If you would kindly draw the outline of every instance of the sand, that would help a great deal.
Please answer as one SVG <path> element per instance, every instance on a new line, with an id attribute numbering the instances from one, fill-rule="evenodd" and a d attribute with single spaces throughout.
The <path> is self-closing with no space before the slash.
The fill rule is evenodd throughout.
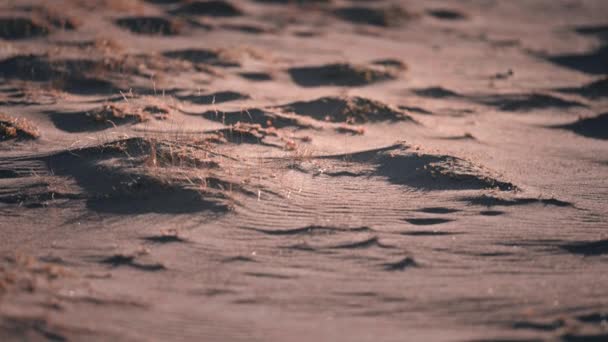
<path id="1" fill-rule="evenodd" d="M 607 1 L 481 1 L 246 0 L 192 1 L 168 0 L 69 0 L 45 1 L 7 0 L 0 7 L 0 341 L 44 340 L 131 341 L 599 341 L 608 340 L 608 53 Z"/>

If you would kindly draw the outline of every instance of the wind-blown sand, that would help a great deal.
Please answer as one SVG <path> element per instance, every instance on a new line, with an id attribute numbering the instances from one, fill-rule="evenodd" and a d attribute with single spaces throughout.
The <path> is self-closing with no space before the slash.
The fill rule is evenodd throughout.
<path id="1" fill-rule="evenodd" d="M 7 1 L 0 8 L 0 341 L 42 340 L 199 341 L 605 341 L 608 335 L 608 1 L 481 1 L 245 0 L 239 1 L 107 0 Z"/>

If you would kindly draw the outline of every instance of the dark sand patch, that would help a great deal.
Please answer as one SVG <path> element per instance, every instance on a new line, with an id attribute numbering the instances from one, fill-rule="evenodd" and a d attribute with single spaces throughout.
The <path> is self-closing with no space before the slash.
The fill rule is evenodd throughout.
<path id="1" fill-rule="evenodd" d="M 214 161 L 206 143 L 200 145 L 190 144 L 186 146 L 169 141 L 131 138 L 97 146 L 54 154 L 31 159 L 44 162 L 50 174 L 73 178 L 81 192 L 69 197 L 85 198 L 87 207 L 95 212 L 125 215 L 148 213 L 164 213 L 179 214 L 205 211 L 225 214 L 229 209 L 229 192 L 234 191 L 249 195 L 254 194 L 246 190 L 240 185 L 224 177 L 219 162 Z M 207 175 L 203 178 L 194 178 L 188 171 L 196 173 L 207 169 Z M 37 191 L 46 194 L 50 192 L 46 187 Z"/>
<path id="2" fill-rule="evenodd" d="M 143 240 L 154 243 L 162 244 L 177 243 L 183 243 L 188 241 L 176 234 L 159 234 L 161 235 L 156 235 L 150 236 L 143 238 Z"/>
<path id="3" fill-rule="evenodd" d="M 164 52 L 163 56 L 174 59 L 188 61 L 194 63 L 201 63 L 224 67 L 238 67 L 240 64 L 227 55 L 224 51 L 220 50 L 202 49 L 184 49 L 182 50 L 177 50 Z"/>
<path id="4" fill-rule="evenodd" d="M 425 154 L 419 151 L 409 150 L 408 145 L 398 144 L 379 149 L 355 153 L 323 157 L 347 161 L 351 163 L 363 163 L 373 166 L 374 170 L 370 172 L 366 171 L 370 175 L 381 177 L 394 184 L 401 185 L 421 190 L 433 190 L 496 189 L 502 191 L 512 191 L 518 188 L 510 182 L 502 181 L 492 176 L 489 172 L 466 160 L 446 155 L 439 155 Z"/>
<path id="5" fill-rule="evenodd" d="M 463 13 L 459 11 L 451 9 L 443 8 L 435 8 L 427 10 L 427 14 L 433 17 L 442 20 L 453 21 L 464 20 L 468 17 Z"/>
<path id="6" fill-rule="evenodd" d="M 402 23 L 412 19 L 414 15 L 408 12 L 398 5 L 394 5 L 386 7 L 369 7 L 355 6 L 338 8 L 334 10 L 334 15 L 343 20 L 357 24 L 363 24 L 384 27 L 398 26 Z"/>
<path id="7" fill-rule="evenodd" d="M 577 254 L 587 256 L 596 256 L 601 255 L 608 254 L 608 240 L 600 240 L 598 241 L 589 241 L 575 242 L 561 245 L 560 247 L 565 250 L 573 254 Z"/>
<path id="8" fill-rule="evenodd" d="M 169 107 L 150 104 L 137 104 L 134 102 L 120 102 L 107 104 L 93 110 L 82 112 L 47 112 L 56 127 L 67 132 L 72 132 L 99 131 L 124 125 L 145 122 L 152 119 L 163 120 L 171 113 Z"/>
<path id="9" fill-rule="evenodd" d="M 213 93 L 208 94 L 194 95 L 178 96 L 179 100 L 188 101 L 192 103 L 199 104 L 209 105 L 211 104 L 222 103 L 241 100 L 250 98 L 248 95 L 233 91 L 221 91 Z"/>
<path id="10" fill-rule="evenodd" d="M 558 91 L 566 93 L 571 93 L 579 95 L 592 100 L 604 98 L 608 97 L 608 78 L 604 77 L 596 81 L 583 85 L 579 87 L 570 87 L 557 89 Z"/>
<path id="11" fill-rule="evenodd" d="M 399 233 L 400 235 L 409 236 L 422 236 L 420 237 L 427 236 L 444 236 L 457 235 L 462 233 L 455 232 L 435 231 L 437 230 L 429 231 L 425 231 L 419 230 L 417 231 L 408 231 Z"/>
<path id="12" fill-rule="evenodd" d="M 586 53 L 574 54 L 564 54 L 555 56 L 551 56 L 547 58 L 550 61 L 561 66 L 592 75 L 604 75 L 608 74 L 608 66 L 605 62 L 608 58 L 608 46 L 603 47 Z"/>
<path id="13" fill-rule="evenodd" d="M 269 74 L 264 72 L 243 72 L 238 74 L 240 75 L 240 76 L 248 80 L 253 81 L 269 81 L 273 80 L 273 76 Z"/>
<path id="14" fill-rule="evenodd" d="M 270 31 L 268 28 L 263 27 L 254 25 L 242 24 L 225 24 L 221 26 L 222 28 L 228 30 L 237 31 L 250 34 L 259 34 L 266 33 Z"/>
<path id="15" fill-rule="evenodd" d="M 4 18 L 0 18 L 0 38 L 8 40 L 16 40 L 23 39 L 46 36 L 50 32 L 50 28 L 45 22 L 31 19 L 33 18 L 13 17 L 6 17 Z"/>
<path id="16" fill-rule="evenodd" d="M 295 83 L 303 87 L 334 86 L 346 86 L 351 87 L 368 85 L 377 82 L 395 79 L 395 74 L 384 70 L 378 70 L 362 66 L 357 66 L 349 64 L 329 64 L 318 66 L 296 67 L 288 69 L 288 72 Z"/>
<path id="17" fill-rule="evenodd" d="M 160 263 L 156 263 L 150 264 L 137 262 L 136 260 L 137 254 L 116 254 L 109 257 L 103 258 L 100 262 L 101 264 L 105 264 L 115 268 L 118 267 L 128 266 L 139 270 L 153 272 L 161 271 L 167 269 L 164 265 Z"/>
<path id="18" fill-rule="evenodd" d="M 242 15 L 242 11 L 230 2 L 218 0 L 210 0 L 208 1 L 193 1 L 185 4 L 169 12 L 173 14 L 201 16 L 224 17 L 233 17 Z"/>
<path id="19" fill-rule="evenodd" d="M 441 87 L 432 87 L 415 89 L 411 91 L 418 96 L 422 97 L 435 98 L 455 98 L 462 97 L 462 95 L 448 89 Z"/>
<path id="20" fill-rule="evenodd" d="M 310 225 L 305 227 L 289 229 L 269 229 L 247 228 L 247 229 L 259 232 L 264 234 L 276 236 L 318 235 L 325 235 L 341 233 L 358 232 L 371 232 L 372 230 L 368 227 L 355 227 L 351 228 L 345 227 L 319 226 Z"/>
<path id="21" fill-rule="evenodd" d="M 502 111 L 528 111 L 540 109 L 555 108 L 579 108 L 588 107 L 584 104 L 577 101 L 564 99 L 551 95 L 535 93 L 528 94 L 518 94 L 494 95 L 477 99 L 477 101 L 483 104 L 495 107 Z"/>
<path id="22" fill-rule="evenodd" d="M 608 113 L 604 113 L 595 117 L 580 119 L 570 124 L 560 126 L 556 126 L 556 128 L 566 129 L 583 136 L 596 139 L 601 139 L 605 140 L 608 139 Z"/>
<path id="23" fill-rule="evenodd" d="M 409 268 L 415 268 L 419 267 L 419 265 L 413 258 L 409 257 L 407 257 L 395 262 L 391 262 L 383 264 L 385 270 L 390 271 L 403 271 Z"/>
<path id="24" fill-rule="evenodd" d="M 573 204 L 568 202 L 552 198 L 548 199 L 542 198 L 514 197 L 515 198 L 502 198 L 493 196 L 485 195 L 475 197 L 466 197 L 461 200 L 467 202 L 472 205 L 487 206 L 487 207 L 498 206 L 514 206 L 527 205 L 540 204 L 545 206 L 568 207 L 573 207 Z"/>
<path id="25" fill-rule="evenodd" d="M 410 218 L 408 219 L 403 219 L 407 222 L 414 225 L 435 225 L 450 222 L 454 220 L 442 218 Z"/>
<path id="26" fill-rule="evenodd" d="M 427 213 L 438 214 L 448 214 L 457 212 L 461 211 L 459 209 L 455 209 L 443 207 L 426 207 L 428 208 L 423 208 L 416 211 Z"/>
<path id="27" fill-rule="evenodd" d="M 0 61 L 0 76 L 9 79 L 38 82 L 48 82 L 53 89 L 59 89 L 70 93 L 86 95 L 95 94 L 106 94 L 111 93 L 118 87 L 111 81 L 100 77 L 108 77 L 104 74 L 111 72 L 114 67 L 104 61 L 100 61 L 84 59 L 71 59 L 51 60 L 46 56 L 40 55 L 18 55 L 4 60 Z"/>
<path id="28" fill-rule="evenodd" d="M 413 106 L 409 106 L 399 105 L 398 108 L 407 112 L 411 112 L 419 114 L 430 115 L 434 114 L 432 112 L 420 107 Z"/>
<path id="29" fill-rule="evenodd" d="M 255 124 L 259 125 L 263 128 L 283 128 L 287 127 L 302 128 L 309 128 L 311 124 L 307 124 L 295 117 L 282 114 L 271 111 L 254 108 L 234 112 L 208 111 L 202 114 L 203 117 L 209 120 L 220 122 L 227 125 L 236 125 L 240 123 L 245 124 Z"/>
<path id="30" fill-rule="evenodd" d="M 503 211 L 493 210 L 483 210 L 485 211 L 480 211 L 479 214 L 485 216 L 499 216 L 504 214 L 504 212 Z"/>
<path id="31" fill-rule="evenodd" d="M 120 18 L 115 21 L 117 25 L 130 31 L 138 34 L 155 35 L 163 35 L 170 36 L 179 34 L 182 30 L 183 26 L 180 22 L 159 17 L 132 17 Z"/>
<path id="32" fill-rule="evenodd" d="M 603 75 L 608 74 L 608 63 L 604 62 L 608 59 L 608 26 L 604 25 L 600 25 L 598 26 L 584 26 L 576 28 L 574 32 L 587 36 L 594 36 L 602 41 L 602 45 L 596 49 L 584 53 L 568 54 L 563 54 L 545 57 L 550 61 L 558 65 L 592 75 Z"/>

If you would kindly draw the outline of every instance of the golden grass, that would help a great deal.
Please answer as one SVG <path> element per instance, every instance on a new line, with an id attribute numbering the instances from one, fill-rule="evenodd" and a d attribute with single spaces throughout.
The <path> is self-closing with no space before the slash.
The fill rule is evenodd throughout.
<path id="1" fill-rule="evenodd" d="M 40 137 L 40 133 L 37 127 L 30 121 L 24 118 L 15 118 L 10 116 L 6 114 L 0 113 L 0 140 L 6 140 L 19 138 L 20 139 L 36 139 Z"/>

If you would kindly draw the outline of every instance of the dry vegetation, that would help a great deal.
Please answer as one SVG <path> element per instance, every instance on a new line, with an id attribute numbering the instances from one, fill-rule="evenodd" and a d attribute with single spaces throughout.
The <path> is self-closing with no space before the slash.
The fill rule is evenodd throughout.
<path id="1" fill-rule="evenodd" d="M 35 139 L 40 137 L 40 133 L 36 126 L 31 122 L 24 118 L 15 118 L 5 114 L 0 113 L 0 140 L 19 139 Z"/>
<path id="2" fill-rule="evenodd" d="M 24 290 L 28 292 L 34 292 L 41 283 L 50 281 L 71 275 L 66 269 L 58 265 L 40 262 L 30 256 L 18 254 L 6 256 L 0 261 L 0 299 L 13 290 Z"/>

